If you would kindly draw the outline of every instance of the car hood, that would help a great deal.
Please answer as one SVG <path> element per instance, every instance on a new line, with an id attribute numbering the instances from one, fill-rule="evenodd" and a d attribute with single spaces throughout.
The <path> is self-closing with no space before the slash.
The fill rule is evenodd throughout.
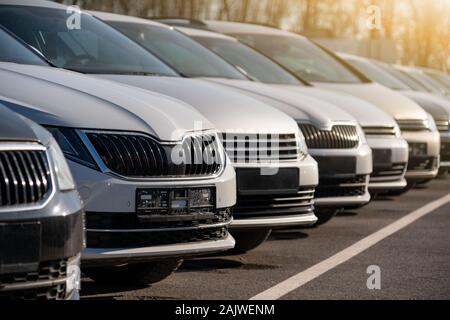
<path id="1" fill-rule="evenodd" d="M 344 110 L 356 118 L 360 125 L 364 127 L 380 127 L 387 126 L 391 127 L 396 125 L 396 123 L 392 116 L 374 105 L 366 101 L 348 94 L 316 87 L 306 86 L 280 85 L 276 85 L 292 91 L 299 92 L 318 99 L 335 105 Z"/>
<path id="2" fill-rule="evenodd" d="M 427 120 L 427 113 L 418 105 L 413 101 L 407 98 L 401 94 L 376 83 L 355 84 L 333 83 L 315 83 L 317 86 L 333 90 L 340 92 L 344 92 L 356 97 L 360 98 L 378 107 L 388 113 L 396 120 Z"/>
<path id="3" fill-rule="evenodd" d="M 35 66 L 0 63 L 0 100 L 17 103 L 13 110 L 42 125 L 59 126 L 86 129 L 130 131 L 148 133 L 163 141 L 179 141 L 186 132 L 196 129 L 202 122 L 202 129 L 209 129 L 213 128 L 212 124 L 190 106 L 178 100 L 155 93 L 77 73 L 50 67 Z"/>
<path id="4" fill-rule="evenodd" d="M 0 141 L 5 142 L 34 142 L 39 140 L 38 138 L 25 120 L 19 115 L 15 113 L 0 103 Z"/>
<path id="5" fill-rule="evenodd" d="M 430 93 L 405 90 L 401 90 L 403 91 L 398 91 L 418 104 L 435 118 L 448 118 L 450 115 L 450 101 L 440 97 L 434 95 Z"/>
<path id="6" fill-rule="evenodd" d="M 356 123 L 355 118 L 351 115 L 332 104 L 320 100 L 306 95 L 300 92 L 290 91 L 283 88 L 257 82 L 241 80 L 234 80 L 219 78 L 208 78 L 203 81 L 212 81 L 238 90 L 244 94 L 249 95 L 255 98 L 273 106 L 287 114 L 291 117 L 298 121 L 304 122 L 308 122 L 321 129 L 330 129 L 334 123 L 341 123 L 345 122 Z"/>
<path id="7" fill-rule="evenodd" d="M 121 75 L 98 75 L 98 76 L 134 86 L 168 95 L 186 102 L 193 106 L 218 128 L 223 132 L 270 133 L 276 134 L 293 133 L 298 132 L 298 127 L 294 120 L 287 115 L 272 107 L 262 102 L 247 96 L 231 88 L 225 88 L 221 85 L 207 82 L 199 79 L 192 79 L 168 77 L 153 77 Z"/>

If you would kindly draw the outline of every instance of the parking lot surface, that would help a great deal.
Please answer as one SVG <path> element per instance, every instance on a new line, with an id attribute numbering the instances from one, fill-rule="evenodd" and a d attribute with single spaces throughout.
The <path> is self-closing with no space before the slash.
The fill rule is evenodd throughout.
<path id="1" fill-rule="evenodd" d="M 358 210 L 343 212 L 327 224 L 316 228 L 275 231 L 268 241 L 257 249 L 245 255 L 236 255 L 228 254 L 185 261 L 179 271 L 164 281 L 148 287 L 125 287 L 97 285 L 89 279 L 83 279 L 81 299 L 249 299 L 270 289 L 295 275 L 314 266 L 352 246 L 356 243 L 450 193 L 450 179 L 437 179 L 426 186 L 415 189 L 400 197 L 381 197 L 367 206 Z M 310 281 L 298 286 L 294 283 L 295 289 L 279 298 L 284 299 L 450 299 L 450 215 L 450 203 L 446 203 L 359 253 L 351 257 Z M 367 281 L 370 275 L 366 272 L 369 266 L 379 266 L 381 289 L 368 290 Z"/>

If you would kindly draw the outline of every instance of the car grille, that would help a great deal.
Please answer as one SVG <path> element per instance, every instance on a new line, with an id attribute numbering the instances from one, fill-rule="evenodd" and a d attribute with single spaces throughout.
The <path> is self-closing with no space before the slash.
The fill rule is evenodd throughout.
<path id="1" fill-rule="evenodd" d="M 372 174 L 371 175 L 371 180 L 375 181 L 379 181 L 396 180 L 402 177 L 406 170 L 407 164 L 405 163 L 394 163 L 389 167 L 391 168 L 382 167 L 384 168 L 378 168 L 375 166 Z"/>
<path id="2" fill-rule="evenodd" d="M 220 143 L 219 145 L 216 135 L 212 134 L 189 136 L 184 139 L 182 144 L 175 146 L 163 145 L 155 140 L 147 136 L 135 134 L 118 134 L 95 132 L 86 132 L 87 136 L 104 163 L 108 169 L 117 174 L 128 177 L 138 177 L 136 178 L 175 176 L 179 177 L 188 176 L 207 176 L 216 174 L 222 169 L 222 160 Z M 176 155 L 179 159 L 172 159 L 172 155 Z"/>
<path id="3" fill-rule="evenodd" d="M 441 144 L 441 161 L 450 161 L 450 141 L 442 141 Z"/>
<path id="4" fill-rule="evenodd" d="M 278 135 L 264 134 L 239 134 L 227 133 L 222 135 L 223 144 L 226 150 L 228 155 L 233 162 L 250 163 L 256 162 L 283 161 L 296 160 L 300 158 L 300 151 L 298 145 L 297 139 L 295 134 L 282 134 Z"/>
<path id="5" fill-rule="evenodd" d="M 436 157 L 421 156 L 417 156 L 415 157 L 410 157 L 408 164 L 408 171 L 427 171 L 434 170 L 437 168 L 438 164 L 438 158 Z"/>
<path id="6" fill-rule="evenodd" d="M 265 195 L 238 195 L 237 203 L 234 209 L 234 217 L 239 218 L 264 216 L 265 217 L 269 216 L 290 215 L 310 212 L 314 210 L 314 194 L 315 190 L 312 186 L 311 188 L 302 188 L 295 194 Z"/>
<path id="7" fill-rule="evenodd" d="M 65 283 L 53 284 L 48 285 L 48 283 L 42 284 L 42 282 L 49 281 L 65 281 L 67 274 L 67 259 L 47 262 L 41 262 L 37 270 L 32 272 L 25 273 L 5 274 L 0 274 L 0 300 L 6 299 L 9 300 L 38 300 L 42 299 L 49 300 L 65 299 L 66 290 L 65 289 Z M 26 289 L 10 290 L 12 285 L 23 285 L 29 287 Z"/>
<path id="8" fill-rule="evenodd" d="M 227 227 L 215 227 L 217 228 L 199 229 L 165 232 L 117 232 L 111 233 L 88 231 L 87 236 L 87 246 L 90 248 L 118 248 L 141 247 L 177 244 L 198 242 L 201 241 L 213 241 L 225 239 L 228 235 L 228 231 Z"/>
<path id="9" fill-rule="evenodd" d="M 51 187 L 51 176 L 45 151 L 37 150 L 26 150 L 22 151 L 0 151 L 0 207 L 32 204 L 40 201 L 45 198 Z"/>
<path id="10" fill-rule="evenodd" d="M 449 120 L 447 119 L 436 119 L 435 121 L 439 132 L 444 133 L 448 133 L 449 131 Z"/>
<path id="11" fill-rule="evenodd" d="M 428 120 L 397 120 L 397 122 L 399 126 L 402 131 L 429 131 L 430 129 L 430 125 Z"/>
<path id="12" fill-rule="evenodd" d="M 312 125 L 306 124 L 298 124 L 305 138 L 308 148 L 315 149 L 349 149 L 357 147 L 359 143 L 359 138 L 356 127 L 354 126 L 341 125 L 335 126 L 330 130 L 320 130 Z"/>
<path id="13" fill-rule="evenodd" d="M 372 126 L 368 127 L 363 127 L 363 130 L 366 135 L 388 136 L 395 136 L 396 132 L 395 133 L 395 128 L 392 126 L 387 127 L 375 126 Z"/>
<path id="14" fill-rule="evenodd" d="M 358 176 L 350 177 L 347 178 L 331 177 L 319 178 L 319 185 L 316 189 L 316 198 L 344 197 L 363 196 L 366 192 L 367 180 L 367 176 L 363 175 Z"/>

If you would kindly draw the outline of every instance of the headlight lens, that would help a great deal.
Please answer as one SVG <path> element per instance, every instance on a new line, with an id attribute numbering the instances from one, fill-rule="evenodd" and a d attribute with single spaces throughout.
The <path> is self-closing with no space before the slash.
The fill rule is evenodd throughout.
<path id="1" fill-rule="evenodd" d="M 90 167 L 97 168 L 95 162 L 79 137 L 75 130 L 67 128 L 47 127 L 47 130 L 52 134 L 54 138 L 57 142 L 60 147 L 66 158 Z"/>
<path id="2" fill-rule="evenodd" d="M 438 131 L 436 123 L 434 119 L 431 114 L 427 113 L 427 118 L 429 125 L 430 130 L 433 131 Z"/>
<path id="3" fill-rule="evenodd" d="M 298 133 L 298 146 L 301 153 L 305 156 L 306 156 L 310 153 L 309 152 L 305 139 L 305 138 L 303 134 L 299 128 Z"/>
<path id="4" fill-rule="evenodd" d="M 362 144 L 367 144 L 367 142 L 365 134 L 361 126 L 359 124 L 355 127 L 357 128 L 357 132 L 359 136 L 361 143 Z"/>
<path id="5" fill-rule="evenodd" d="M 54 138 L 51 138 L 49 143 L 48 148 L 56 178 L 58 182 L 59 188 L 62 191 L 68 191 L 75 190 L 75 184 L 72 175 L 65 158 L 58 144 Z"/>

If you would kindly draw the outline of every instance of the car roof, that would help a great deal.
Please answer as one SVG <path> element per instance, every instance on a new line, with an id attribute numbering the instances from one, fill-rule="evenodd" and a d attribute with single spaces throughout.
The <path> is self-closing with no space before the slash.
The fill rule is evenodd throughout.
<path id="1" fill-rule="evenodd" d="M 238 41 L 238 40 L 232 37 L 217 32 L 187 27 L 175 27 L 176 29 L 189 36 L 196 37 L 201 37 L 218 38 L 230 40 L 234 41 Z"/>
<path id="2" fill-rule="evenodd" d="M 57 3 L 51 1 L 41 0 L 0 0 L 0 5 L 5 5 L 26 6 L 43 7 L 47 8 L 62 9 L 66 10 L 68 6 Z"/>
<path id="3" fill-rule="evenodd" d="M 109 21 L 121 22 L 132 23 L 144 24 L 147 25 L 160 27 L 165 28 L 171 28 L 171 27 L 165 24 L 158 22 L 142 18 L 137 17 L 118 14 L 106 12 L 96 11 L 86 11 L 90 14 L 97 17 L 102 20 Z"/>
<path id="4" fill-rule="evenodd" d="M 297 36 L 303 38 L 303 36 L 297 34 L 272 27 L 265 26 L 256 24 L 245 23 L 235 22 L 231 22 L 212 20 L 207 20 L 206 23 L 208 27 L 215 31 L 218 31 L 222 33 L 233 34 L 245 34 L 249 33 L 254 34 L 278 35 L 291 36 Z"/>

